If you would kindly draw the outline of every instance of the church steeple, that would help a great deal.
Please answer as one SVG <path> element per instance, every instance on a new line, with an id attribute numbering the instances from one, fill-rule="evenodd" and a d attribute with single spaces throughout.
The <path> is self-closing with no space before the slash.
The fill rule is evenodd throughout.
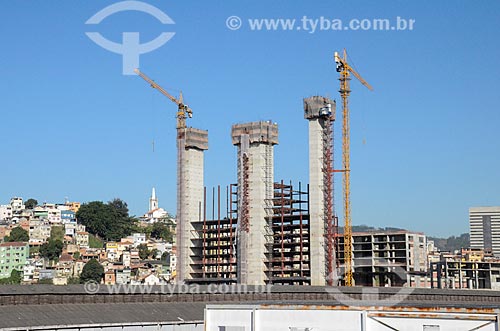
<path id="1" fill-rule="evenodd" d="M 154 210 L 158 208 L 158 200 L 156 196 L 155 188 L 153 186 L 152 191 L 152 193 L 149 202 L 149 211 Z"/>

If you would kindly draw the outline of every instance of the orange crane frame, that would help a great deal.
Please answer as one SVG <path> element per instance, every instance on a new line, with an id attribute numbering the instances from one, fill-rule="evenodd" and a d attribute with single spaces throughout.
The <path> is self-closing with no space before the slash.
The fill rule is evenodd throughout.
<path id="1" fill-rule="evenodd" d="M 151 85 L 151 87 L 156 89 L 168 98 L 174 103 L 178 106 L 177 119 L 177 129 L 182 129 L 186 128 L 186 113 L 189 118 L 193 117 L 192 116 L 192 111 L 183 101 L 183 96 L 181 91 L 178 99 L 174 97 L 159 85 L 138 69 L 135 69 L 134 72 L 138 74 L 142 78 Z"/>
<path id="2" fill-rule="evenodd" d="M 348 63 L 346 50 L 344 49 L 342 58 L 336 51 L 334 55 L 334 59 L 337 65 L 336 71 L 340 73 L 340 94 L 342 98 L 343 122 L 342 138 L 343 152 L 343 171 L 344 201 L 344 255 L 345 277 L 345 286 L 353 286 L 352 253 L 352 226 L 351 213 L 350 190 L 350 131 L 348 98 L 351 91 L 349 84 L 351 73 L 355 77 L 365 86 L 370 90 L 373 90 L 372 86 L 365 81 Z"/>

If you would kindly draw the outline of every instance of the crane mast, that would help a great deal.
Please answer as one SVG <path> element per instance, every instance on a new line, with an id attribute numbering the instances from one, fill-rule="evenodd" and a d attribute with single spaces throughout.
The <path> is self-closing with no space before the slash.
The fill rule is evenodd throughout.
<path id="1" fill-rule="evenodd" d="M 177 129 L 182 129 L 186 128 L 186 115 L 190 118 L 192 117 L 192 111 L 183 101 L 183 96 L 181 91 L 178 99 L 171 95 L 164 89 L 159 85 L 138 69 L 135 69 L 134 72 L 138 74 L 142 78 L 151 85 L 151 87 L 156 89 L 165 96 L 178 106 L 177 119 Z"/>
<path id="2" fill-rule="evenodd" d="M 343 194 L 344 222 L 344 254 L 345 276 L 345 286 L 353 286 L 352 253 L 352 226 L 351 213 L 350 190 L 350 115 L 348 100 L 350 92 L 350 77 L 351 73 L 364 85 L 370 90 L 374 90 L 347 62 L 347 54 L 344 48 L 342 59 L 336 51 L 334 57 L 337 66 L 336 70 L 340 73 L 340 93 L 342 100 L 343 123 L 342 132 L 343 171 L 343 182 L 344 190 Z"/>

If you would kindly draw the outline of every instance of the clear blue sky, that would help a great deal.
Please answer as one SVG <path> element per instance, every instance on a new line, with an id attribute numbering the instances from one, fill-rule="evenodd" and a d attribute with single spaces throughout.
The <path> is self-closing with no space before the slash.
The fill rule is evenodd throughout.
<path id="1" fill-rule="evenodd" d="M 161 206 L 175 214 L 175 106 L 136 76 L 122 76 L 120 55 L 111 53 L 96 45 L 85 35 L 85 31 L 97 31 L 107 38 L 120 43 L 122 31 L 140 31 L 142 41 L 149 41 L 163 31 L 176 32 L 174 38 L 160 48 L 139 58 L 141 69 L 176 95 L 181 88 L 195 114 L 189 125 L 209 130 L 210 148 L 205 155 L 205 182 L 207 186 L 226 185 L 236 180 L 236 151 L 230 140 L 230 128 L 233 123 L 271 119 L 279 123 L 280 143 L 275 149 L 275 179 L 307 182 L 307 123 L 302 116 L 302 98 L 317 94 L 328 95 L 338 100 L 338 82 L 332 55 L 335 50 L 347 49 L 357 69 L 375 88 L 371 93 L 357 82 L 352 82 L 351 108 L 352 148 L 352 204 L 354 224 L 403 227 L 436 235 L 457 234 L 468 231 L 468 206 L 500 204 L 500 111 L 499 20 L 500 2 L 493 1 L 147 1 L 169 15 L 177 24 L 164 26 L 151 16 L 138 12 L 122 12 L 109 17 L 97 26 L 84 25 L 86 20 L 113 1 L 83 0 L 31 1 L 3 1 L 0 22 L 2 38 L 0 93 L 1 125 L 0 203 L 7 203 L 11 196 L 34 197 L 43 202 L 108 200 L 118 196 L 128 203 L 132 213 L 139 215 L 146 211 L 151 187 L 156 186 Z M 322 16 L 332 19 L 411 18 L 416 20 L 413 31 L 317 31 L 313 34 L 302 31 L 251 31 L 245 24 L 238 32 L 226 28 L 226 17 L 238 15 L 245 21 L 250 18 L 318 18 Z M 341 179 L 339 175 L 337 190 L 339 199 Z M 153 139 L 157 143 L 154 153 L 151 146 Z"/>

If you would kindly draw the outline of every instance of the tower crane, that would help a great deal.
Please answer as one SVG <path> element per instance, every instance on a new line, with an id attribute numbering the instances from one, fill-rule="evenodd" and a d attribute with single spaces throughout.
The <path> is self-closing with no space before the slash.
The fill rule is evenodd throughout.
<path id="1" fill-rule="evenodd" d="M 348 99 L 351 91 L 349 84 L 351 74 L 355 77 L 365 86 L 370 90 L 373 90 L 372 86 L 365 81 L 348 63 L 346 50 L 344 48 L 342 58 L 336 51 L 334 54 L 334 59 L 336 63 L 336 71 L 340 73 L 340 94 L 342 99 L 343 121 L 342 137 L 343 153 L 343 169 L 344 201 L 344 254 L 345 276 L 345 286 L 353 286 L 352 261 L 352 229 L 351 214 L 350 191 L 350 139 L 349 108 Z"/>
<path id="2" fill-rule="evenodd" d="M 177 129 L 182 129 L 186 128 L 186 116 L 190 118 L 192 117 L 192 111 L 188 105 L 184 104 L 182 92 L 180 92 L 179 98 L 175 98 L 159 85 L 138 69 L 135 69 L 134 72 L 138 74 L 142 78 L 151 85 L 151 87 L 156 89 L 168 98 L 174 103 L 178 106 L 177 119 Z"/>

